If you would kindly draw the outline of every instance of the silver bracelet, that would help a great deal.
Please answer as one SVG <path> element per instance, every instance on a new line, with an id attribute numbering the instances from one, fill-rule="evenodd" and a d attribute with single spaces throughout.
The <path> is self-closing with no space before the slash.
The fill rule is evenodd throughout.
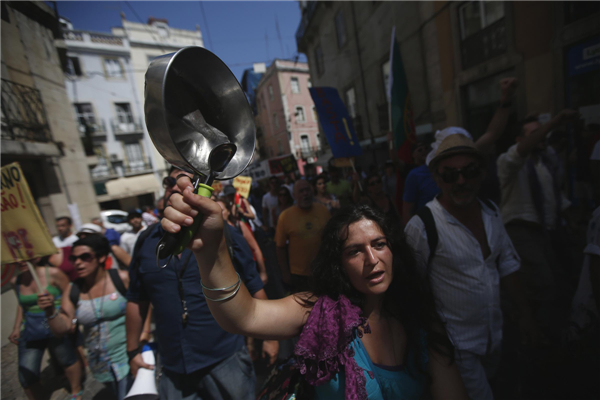
<path id="1" fill-rule="evenodd" d="M 207 296 L 203 290 L 204 297 L 208 300 L 215 302 L 219 302 L 227 300 L 231 298 L 237 294 L 241 287 L 241 280 L 238 280 L 237 287 L 231 294 L 223 298 L 218 299 L 214 299 Z"/>
<path id="2" fill-rule="evenodd" d="M 228 287 L 220 288 L 209 288 L 204 286 L 201 280 L 201 285 L 203 290 L 216 291 L 225 291 L 229 290 L 233 288 L 241 282 L 241 279 L 239 273 L 236 272 L 236 273 L 238 277 L 238 281 L 232 285 Z"/>
<path id="3" fill-rule="evenodd" d="M 55 318 L 59 315 L 59 309 L 55 309 L 55 311 L 52 315 L 47 317 L 48 320 L 51 320 Z"/>

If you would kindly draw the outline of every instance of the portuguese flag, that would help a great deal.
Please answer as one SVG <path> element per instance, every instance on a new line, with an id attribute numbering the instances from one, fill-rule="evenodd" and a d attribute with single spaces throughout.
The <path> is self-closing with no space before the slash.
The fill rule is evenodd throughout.
<path id="1" fill-rule="evenodd" d="M 395 36 L 395 25 L 392 30 L 390 54 L 390 67 L 388 88 L 389 108 L 390 130 L 393 134 L 395 146 L 398 152 L 399 159 L 407 163 L 412 163 L 412 144 L 416 142 L 416 137 L 412 109 L 405 71 L 403 65 L 399 45 Z"/>

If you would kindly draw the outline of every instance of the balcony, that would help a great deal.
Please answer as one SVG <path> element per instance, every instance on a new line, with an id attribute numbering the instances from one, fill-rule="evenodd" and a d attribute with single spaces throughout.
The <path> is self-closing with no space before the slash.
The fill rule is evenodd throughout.
<path id="1" fill-rule="evenodd" d="M 131 117 L 130 122 L 123 122 L 115 117 L 111 122 L 113 132 L 116 136 L 120 135 L 143 134 L 143 125 L 140 119 L 135 120 Z"/>
<path id="2" fill-rule="evenodd" d="M 307 160 L 311 158 L 318 158 L 318 156 L 323 153 L 322 152 L 321 148 L 318 146 L 314 146 L 310 147 L 304 147 L 299 150 L 297 150 L 296 159 L 301 158 L 305 160 Z"/>
<path id="3" fill-rule="evenodd" d="M 318 1 L 306 1 L 306 7 L 302 11 L 302 16 L 301 21 L 298 27 L 295 35 L 297 46 L 299 51 L 304 48 L 301 45 L 303 39 L 309 24 L 318 5 Z"/>
<path id="4" fill-rule="evenodd" d="M 125 176 L 129 176 L 142 174 L 147 173 L 152 171 L 152 164 L 146 159 L 142 160 L 128 161 L 124 167 L 124 172 Z"/>
<path id="5" fill-rule="evenodd" d="M 98 123 L 92 123 L 88 121 L 77 121 L 78 125 L 78 129 L 80 133 L 80 137 L 86 137 L 86 133 L 89 132 L 90 136 L 95 137 L 99 137 L 106 136 L 106 127 L 103 119 Z"/>
<path id="6" fill-rule="evenodd" d="M 1 135 L 2 139 L 11 140 L 18 140 L 48 143 L 52 140 L 44 106 L 41 97 L 39 90 L 10 81 L 1 78 Z"/>

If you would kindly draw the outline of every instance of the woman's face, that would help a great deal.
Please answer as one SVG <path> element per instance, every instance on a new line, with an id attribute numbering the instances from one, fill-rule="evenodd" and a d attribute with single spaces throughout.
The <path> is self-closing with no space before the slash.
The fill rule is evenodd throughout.
<path id="1" fill-rule="evenodd" d="M 81 245 L 73 248 L 71 256 L 69 258 L 72 263 L 75 267 L 77 271 L 80 278 L 84 278 L 96 272 L 97 269 L 103 264 L 106 259 L 106 255 L 98 258 L 90 247 Z"/>
<path id="2" fill-rule="evenodd" d="M 383 189 L 382 185 L 382 181 L 380 177 L 378 176 L 374 176 L 368 179 L 368 191 L 372 194 L 379 194 L 381 193 Z"/>
<path id="3" fill-rule="evenodd" d="M 363 219 L 350 225 L 348 229 L 348 236 L 342 251 L 342 265 L 349 277 L 351 284 L 360 292 L 367 295 L 381 295 L 385 293 L 392 281 L 393 276 L 392 267 L 393 257 L 386 238 L 378 224 L 372 220 Z"/>
<path id="4" fill-rule="evenodd" d="M 319 194 L 324 194 L 326 186 L 325 181 L 324 179 L 318 179 L 316 183 L 316 187 L 318 195 Z"/>

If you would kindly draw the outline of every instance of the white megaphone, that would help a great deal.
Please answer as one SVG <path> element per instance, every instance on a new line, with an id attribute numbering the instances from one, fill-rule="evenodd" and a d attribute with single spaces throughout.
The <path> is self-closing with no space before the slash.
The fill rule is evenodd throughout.
<path id="1" fill-rule="evenodd" d="M 139 368 L 136 378 L 130 390 L 125 399 L 134 400 L 155 400 L 159 399 L 155 379 L 155 371 L 144 368 Z M 143 346 L 141 355 L 144 362 L 150 365 L 155 365 L 155 359 L 153 349 L 156 345 L 152 343 Z"/>

